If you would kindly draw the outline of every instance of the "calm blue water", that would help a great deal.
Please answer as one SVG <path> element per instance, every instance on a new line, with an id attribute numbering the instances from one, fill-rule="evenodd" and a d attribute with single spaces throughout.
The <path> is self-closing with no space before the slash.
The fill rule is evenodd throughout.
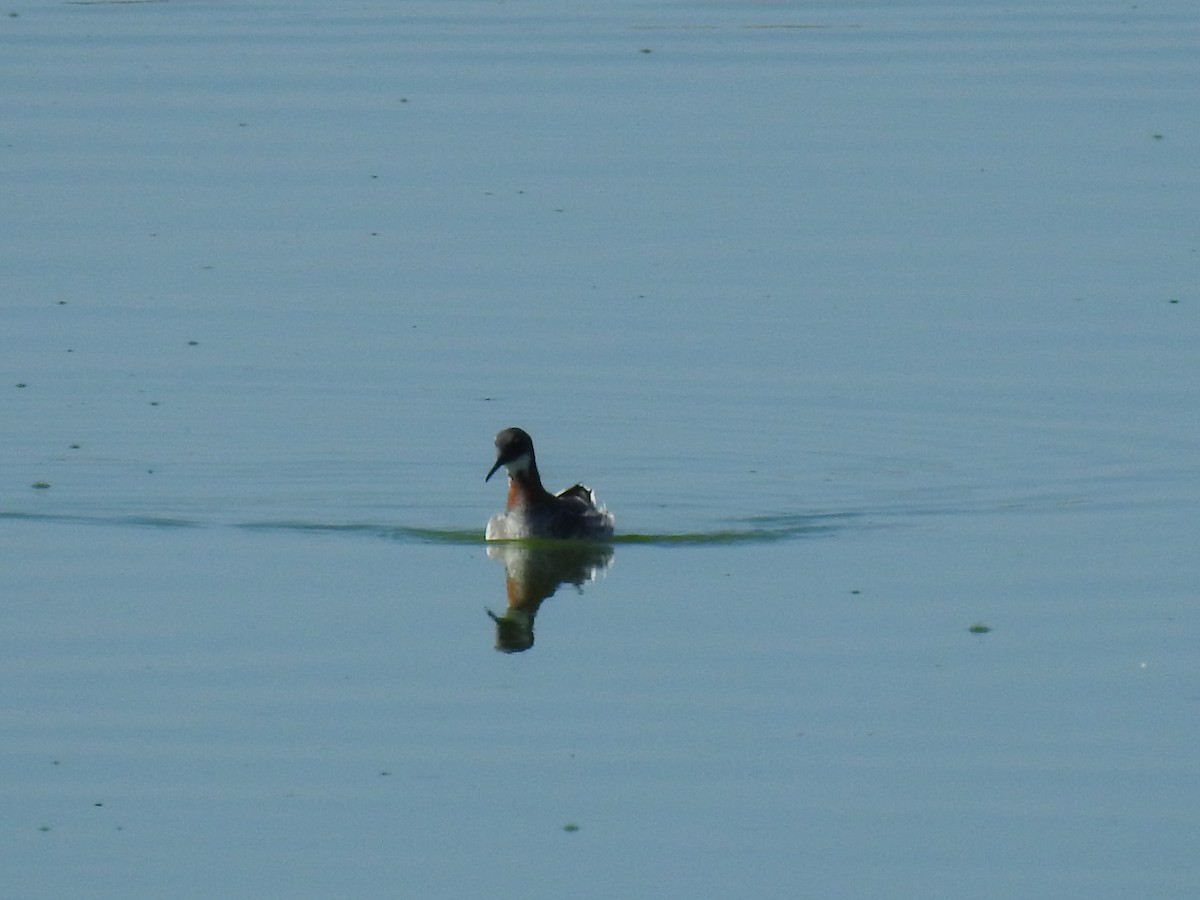
<path id="1" fill-rule="evenodd" d="M 0 828 L 11 848 L 6 890 L 20 897 L 476 896 L 1195 897 L 1200 885 L 1193 843 L 1197 824 L 1196 538 L 1200 506 L 1196 121 L 1197 21 L 1189 5 L 769 4 L 316 4 L 66 3 L 15 9 L 0 21 L 0 177 L 6 258 L 0 278 L 0 540 Z M 587 480 L 618 517 L 611 560 L 508 559 L 523 595 L 479 539 L 504 490 L 484 480 L 498 428 L 529 429 L 550 488 Z M 529 650 L 501 654 L 489 611 L 532 630 Z"/>

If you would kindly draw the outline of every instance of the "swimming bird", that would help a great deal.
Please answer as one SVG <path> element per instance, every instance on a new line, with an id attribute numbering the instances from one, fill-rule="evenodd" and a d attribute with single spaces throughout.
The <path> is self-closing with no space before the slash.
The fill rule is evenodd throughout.
<path id="1" fill-rule="evenodd" d="M 486 527 L 486 540 L 502 540 L 540 538 L 605 541 L 612 539 L 614 518 L 596 499 L 593 490 L 581 484 L 576 484 L 556 495 L 550 493 L 543 487 L 538 470 L 532 439 L 523 429 L 513 427 L 502 430 L 496 436 L 497 459 L 485 478 L 486 482 L 502 466 L 506 468 L 509 479 L 506 511 L 491 518 Z"/>

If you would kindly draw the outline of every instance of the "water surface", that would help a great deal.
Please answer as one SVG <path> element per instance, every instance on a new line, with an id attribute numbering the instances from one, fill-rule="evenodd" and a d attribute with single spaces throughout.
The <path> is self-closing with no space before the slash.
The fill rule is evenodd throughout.
<path id="1" fill-rule="evenodd" d="M 1189 5 L 608 3 L 210 4 L 204 2 L 37 4 L 0 20 L 5 258 L 0 313 L 0 526 L 6 562 L 0 573 L 0 825 L 11 848 L 5 886 L 20 897 L 476 896 L 1194 897 L 1198 889 L 1196 631 L 1198 447 L 1196 20 Z M 480 538 L 504 491 L 484 482 L 496 430 L 514 424 L 532 432 L 549 488 L 586 480 L 617 515 L 618 538 L 602 560 L 570 560 L 556 585 L 539 562 L 494 558 Z M 498 619 L 536 607 L 520 652 L 497 653 Z M 517 601 L 505 571 L 535 586 Z"/>

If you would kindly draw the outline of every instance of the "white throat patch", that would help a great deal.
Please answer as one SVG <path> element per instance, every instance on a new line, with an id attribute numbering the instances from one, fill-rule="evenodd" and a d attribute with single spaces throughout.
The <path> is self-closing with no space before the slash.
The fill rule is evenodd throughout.
<path id="1" fill-rule="evenodd" d="M 525 453 L 504 465 L 510 476 L 527 473 L 530 468 L 532 457 L 531 453 Z"/>

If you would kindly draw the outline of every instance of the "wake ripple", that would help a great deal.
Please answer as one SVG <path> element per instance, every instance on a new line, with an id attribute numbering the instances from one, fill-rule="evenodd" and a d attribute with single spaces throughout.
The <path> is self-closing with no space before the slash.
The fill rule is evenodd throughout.
<path id="1" fill-rule="evenodd" d="M 329 523 L 295 520 L 270 520 L 235 523 L 207 522 L 193 519 L 140 515 L 94 515 L 63 513 L 39 513 L 0 511 L 0 520 L 112 527 L 165 529 L 234 528 L 242 530 L 305 533 L 323 533 L 370 537 L 400 542 L 444 544 L 486 544 L 483 528 L 438 528 L 368 523 Z M 755 517 L 743 520 L 729 527 L 685 532 L 646 532 L 618 534 L 609 543 L 616 545 L 636 545 L 670 547 L 769 543 L 822 536 L 862 523 L 863 515 L 850 513 L 828 513 L 813 515 Z M 537 544 L 552 544 L 560 542 L 532 540 L 512 543 Z"/>

